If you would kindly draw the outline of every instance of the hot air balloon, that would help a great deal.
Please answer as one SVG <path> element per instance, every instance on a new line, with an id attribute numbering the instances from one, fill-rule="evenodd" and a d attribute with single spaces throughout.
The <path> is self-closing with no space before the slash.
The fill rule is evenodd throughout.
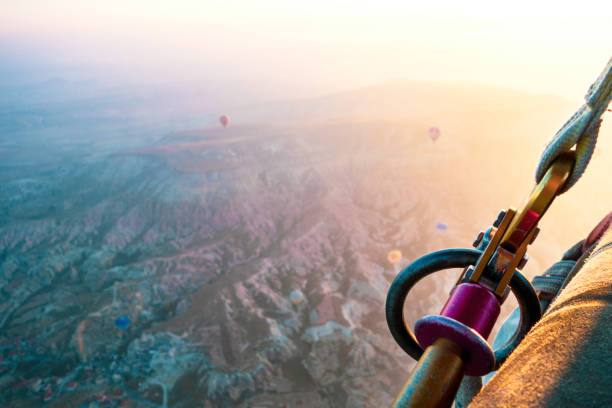
<path id="1" fill-rule="evenodd" d="M 387 256 L 387 260 L 394 266 L 402 259 L 402 255 L 401 251 L 397 250 L 393 250 L 389 252 Z"/>
<path id="2" fill-rule="evenodd" d="M 219 119 L 220 123 L 224 126 L 222 127 L 226 127 L 229 125 L 230 121 L 230 117 L 227 115 L 221 115 Z"/>
<path id="3" fill-rule="evenodd" d="M 303 302 L 304 298 L 304 297 L 301 291 L 297 290 L 294 290 L 290 293 L 290 297 L 289 295 L 291 302 L 295 305 L 297 305 Z"/>
<path id="4" fill-rule="evenodd" d="M 431 139 L 435 142 L 440 135 L 440 131 L 439 128 L 434 126 L 429 129 L 429 134 Z"/>
<path id="5" fill-rule="evenodd" d="M 436 226 L 437 229 L 441 231 L 446 231 L 448 229 L 448 225 L 444 223 L 440 222 L 438 222 Z"/>
<path id="6" fill-rule="evenodd" d="M 116 319 L 115 324 L 118 329 L 122 331 L 125 331 L 129 326 L 131 322 L 128 316 L 121 316 Z"/>

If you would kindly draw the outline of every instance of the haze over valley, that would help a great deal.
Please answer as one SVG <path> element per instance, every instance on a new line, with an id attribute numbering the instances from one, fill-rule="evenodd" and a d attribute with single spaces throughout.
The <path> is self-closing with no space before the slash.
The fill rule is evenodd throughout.
<path id="1" fill-rule="evenodd" d="M 65 0 L 43 3 L 26 0 L 1 5 L 0 19 L 0 407 L 376 407 L 390 405 L 415 363 L 394 343 L 384 319 L 386 291 L 401 268 L 422 255 L 444 248 L 469 247 L 480 230 L 488 228 L 502 208 L 520 207 L 534 183 L 534 172 L 545 144 L 582 103 L 581 98 L 607 61 L 610 8 L 550 8 L 519 1 L 516 10 L 477 2 L 421 4 L 327 1 L 296 4 L 267 0 L 252 4 L 238 1 L 108 2 L 97 4 Z M 525 272 L 530 277 L 543 272 L 610 211 L 612 146 L 610 113 L 605 114 L 595 155 L 578 184 L 555 201 L 543 220 Z M 409 325 L 425 314 L 439 313 L 459 272 L 451 269 L 425 279 L 410 295 L 405 312 Z M 496 328 L 517 304 L 510 296 Z"/>
<path id="2" fill-rule="evenodd" d="M 38 406 L 50 390 L 54 406 L 85 406 L 98 398 L 120 406 L 173 406 L 376 406 L 390 402 L 414 363 L 392 342 L 384 318 L 384 298 L 398 267 L 430 251 L 450 247 L 468 247 L 478 231 L 490 224 L 501 207 L 518 204 L 531 187 L 533 170 L 543 143 L 574 107 L 560 98 L 487 88 L 403 82 L 385 84 L 322 97 L 235 109 L 232 126 L 225 128 L 216 123 L 217 112 L 173 111 L 155 98 L 114 95 L 44 101 L 20 110 L 5 102 L 2 114 L 1 252 L 2 402 L 5 406 Z M 582 218 L 566 217 L 584 206 L 578 189 L 605 183 L 605 159 L 611 140 L 607 126 L 602 134 L 602 150 L 577 188 L 559 198 L 545 220 L 526 273 L 534 275 L 558 258 L 565 248 L 584 235 L 603 212 L 611 191 L 597 191 Z M 406 317 L 413 322 L 424 314 L 438 312 L 458 271 L 448 271 L 430 278 L 413 293 Z M 395 268 L 386 259 L 390 250 L 400 250 L 403 256 Z M 114 326 L 118 316 L 127 316 L 131 323 L 125 331 Z M 427 132 L 433 124 L 442 130 L 434 142 Z M 58 80 L 49 87 L 79 86 Z"/>

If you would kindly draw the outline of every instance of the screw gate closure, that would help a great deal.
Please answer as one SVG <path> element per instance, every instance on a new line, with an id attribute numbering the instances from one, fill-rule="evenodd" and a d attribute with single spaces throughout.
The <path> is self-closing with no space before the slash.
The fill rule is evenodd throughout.
<path id="1" fill-rule="evenodd" d="M 575 153 L 569 152 L 561 155 L 554 162 L 540 182 L 535 186 L 521 212 L 516 215 L 516 210 L 512 207 L 500 214 L 494 224 L 498 224 L 498 227 L 481 257 L 477 262 L 472 273 L 465 277 L 468 282 L 485 284 L 480 281 L 485 268 L 493 275 L 496 285 L 493 290 L 498 298 L 503 299 L 507 293 L 507 285 L 516 269 L 522 269 L 527 261 L 526 251 L 529 244 L 533 243 L 538 232 L 537 224 L 567 180 L 572 170 L 575 160 Z"/>
<path id="2" fill-rule="evenodd" d="M 456 287 L 444 306 L 440 314 L 465 324 L 478 332 L 484 339 L 488 337 L 500 312 L 500 304 L 494 295 L 488 290 L 477 284 L 463 283 Z M 486 313 L 478 313 L 482 311 Z"/>

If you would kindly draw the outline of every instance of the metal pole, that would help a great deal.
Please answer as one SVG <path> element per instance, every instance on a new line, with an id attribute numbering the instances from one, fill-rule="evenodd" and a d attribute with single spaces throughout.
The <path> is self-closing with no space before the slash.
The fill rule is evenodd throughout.
<path id="1" fill-rule="evenodd" d="M 427 347 L 411 375 L 391 407 L 396 408 L 437 408 L 450 407 L 463 377 L 465 364 L 462 358 L 462 348 L 452 341 L 444 338 L 438 338 L 431 346 Z"/>

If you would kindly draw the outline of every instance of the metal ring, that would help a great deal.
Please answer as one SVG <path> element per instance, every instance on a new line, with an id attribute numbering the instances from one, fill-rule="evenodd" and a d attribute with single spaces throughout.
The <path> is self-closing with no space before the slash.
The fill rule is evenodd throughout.
<path id="1" fill-rule="evenodd" d="M 418 343 L 414 334 L 407 326 L 404 317 L 403 311 L 405 300 L 410 290 L 415 284 L 426 276 L 439 271 L 452 268 L 462 268 L 476 263 L 482 252 L 474 249 L 448 249 L 431 253 L 417 259 L 401 271 L 392 283 L 387 295 L 386 304 L 386 320 L 391 333 L 398 344 L 405 352 L 418 361 L 423 353 L 423 349 Z M 531 328 L 541 318 L 541 307 L 535 291 L 531 284 L 519 271 L 515 270 L 509 285 L 516 298 L 520 308 L 520 321 L 519 326 L 512 337 L 501 347 L 495 351 L 495 370 L 501 365 L 520 342 Z"/>

